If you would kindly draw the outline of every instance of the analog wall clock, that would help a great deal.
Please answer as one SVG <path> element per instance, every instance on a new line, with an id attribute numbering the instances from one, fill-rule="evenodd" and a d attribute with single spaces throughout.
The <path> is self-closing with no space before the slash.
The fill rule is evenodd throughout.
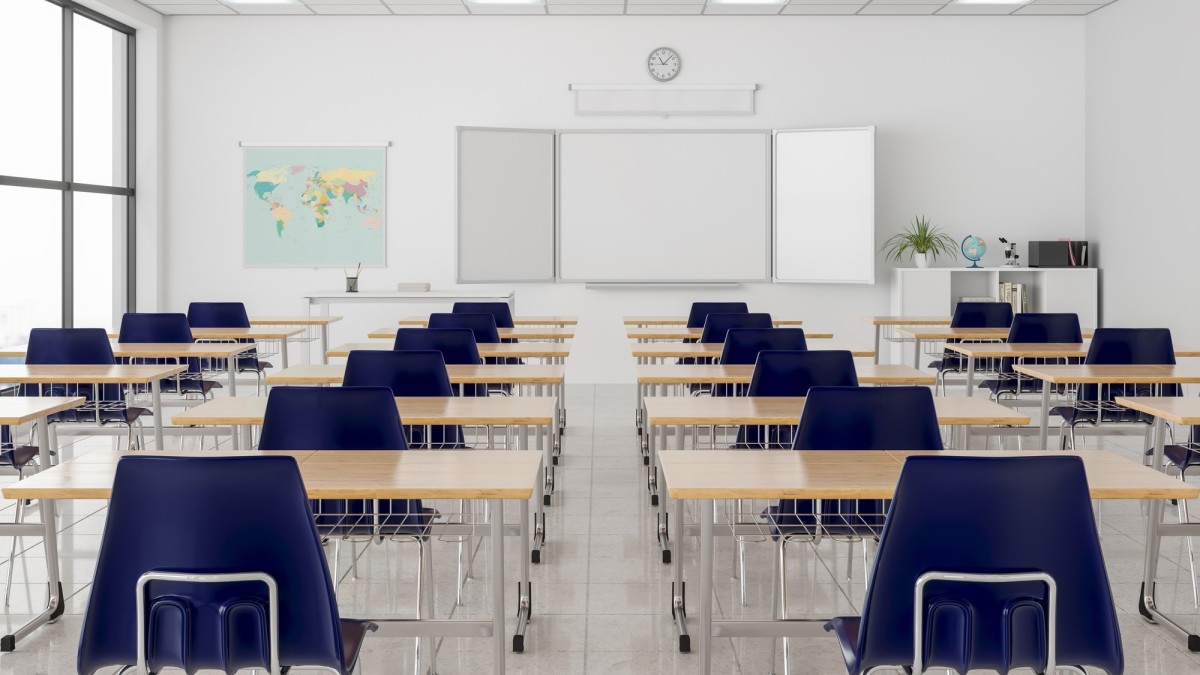
<path id="1" fill-rule="evenodd" d="M 662 82 L 670 81 L 680 72 L 681 62 L 678 53 L 672 49 L 661 46 L 650 53 L 647 64 L 649 74 L 656 80 Z"/>

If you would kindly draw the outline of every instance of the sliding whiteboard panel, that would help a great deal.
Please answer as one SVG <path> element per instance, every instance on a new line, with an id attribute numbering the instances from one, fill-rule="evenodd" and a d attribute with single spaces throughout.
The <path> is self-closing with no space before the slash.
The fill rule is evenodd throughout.
<path id="1" fill-rule="evenodd" d="M 467 128 L 458 128 L 457 278 L 460 283 L 489 282 L 553 281 L 555 276 L 554 220 L 555 216 L 554 191 L 555 134 L 554 130 Z"/>
<path id="2" fill-rule="evenodd" d="M 563 281 L 626 282 L 695 282 L 762 281 L 770 278 L 770 134 L 763 131 L 562 131 L 559 136 L 559 275 Z"/>
<path id="3" fill-rule="evenodd" d="M 778 281 L 874 284 L 875 258 L 874 153 L 874 127 L 860 128 L 808 130 L 780 130 L 775 133 L 775 276 Z"/>

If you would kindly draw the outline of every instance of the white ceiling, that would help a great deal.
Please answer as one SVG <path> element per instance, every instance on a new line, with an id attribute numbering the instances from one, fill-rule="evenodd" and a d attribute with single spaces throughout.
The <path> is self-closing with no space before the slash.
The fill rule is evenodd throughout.
<path id="1" fill-rule="evenodd" d="M 1027 4 L 969 4 L 951 0 L 783 0 L 774 4 L 724 4 L 707 0 L 535 0 L 529 4 L 493 4 L 468 0 L 295 0 L 289 3 L 277 2 L 257 4 L 234 3 L 223 0 L 139 0 L 144 4 L 166 15 L 463 15 L 471 14 L 600 15 L 748 15 L 1009 15 L 1018 16 L 1041 15 L 1087 15 L 1117 0 L 1032 0 Z"/>

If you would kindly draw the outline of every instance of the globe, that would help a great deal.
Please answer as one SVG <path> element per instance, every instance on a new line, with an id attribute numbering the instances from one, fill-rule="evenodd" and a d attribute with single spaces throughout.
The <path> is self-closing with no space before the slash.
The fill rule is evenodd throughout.
<path id="1" fill-rule="evenodd" d="M 985 255 L 987 248 L 985 241 L 973 235 L 969 235 L 961 242 L 961 250 L 965 258 L 971 261 L 972 265 L 968 268 L 978 268 L 982 267 L 978 263 Z"/>

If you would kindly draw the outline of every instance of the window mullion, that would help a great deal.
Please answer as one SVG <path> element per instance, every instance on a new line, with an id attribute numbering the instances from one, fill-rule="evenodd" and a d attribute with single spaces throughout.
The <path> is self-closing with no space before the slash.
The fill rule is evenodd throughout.
<path id="1" fill-rule="evenodd" d="M 65 185 L 62 195 L 62 327 L 74 327 L 74 309 L 73 305 L 74 287 L 73 194 L 72 190 L 73 172 L 73 138 L 74 134 L 73 111 L 73 12 L 69 4 L 63 6 L 62 47 L 62 179 Z"/>

